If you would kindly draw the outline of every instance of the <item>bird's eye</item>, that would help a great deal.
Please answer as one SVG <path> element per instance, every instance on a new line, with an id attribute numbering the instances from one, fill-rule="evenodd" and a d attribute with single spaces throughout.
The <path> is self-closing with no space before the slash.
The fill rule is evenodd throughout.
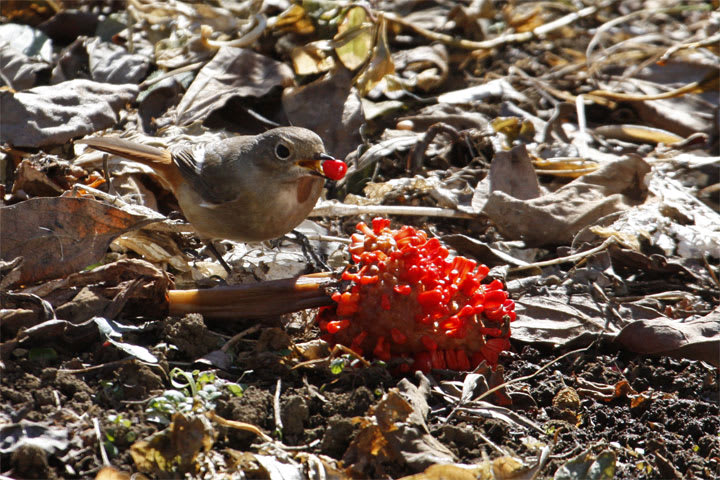
<path id="1" fill-rule="evenodd" d="M 285 144 L 281 143 L 280 143 L 276 145 L 275 150 L 276 157 L 281 160 L 285 160 L 289 158 L 291 153 L 289 149 Z"/>

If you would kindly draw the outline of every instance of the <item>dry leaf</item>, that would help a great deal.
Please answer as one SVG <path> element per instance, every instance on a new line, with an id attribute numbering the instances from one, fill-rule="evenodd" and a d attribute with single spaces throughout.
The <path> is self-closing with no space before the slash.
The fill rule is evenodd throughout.
<path id="1" fill-rule="evenodd" d="M 647 187 L 643 180 L 650 171 L 650 166 L 638 156 L 631 156 L 623 159 L 605 164 L 596 171 L 578 178 L 556 191 L 534 199 L 526 200 L 517 199 L 501 191 L 492 191 L 483 209 L 483 213 L 490 217 L 504 237 L 511 239 L 521 239 L 529 246 L 545 246 L 569 244 L 580 230 L 611 213 L 642 203 L 647 195 Z"/>
<path id="2" fill-rule="evenodd" d="M 6 90 L 0 91 L 0 141 L 21 147 L 40 147 L 63 144 L 72 138 L 79 137 L 110 127 L 117 122 L 116 112 L 135 99 L 139 88 L 132 84 L 114 85 L 99 83 L 87 80 L 72 80 L 57 85 L 37 87 L 23 92 L 13 93 Z"/>
<path id="3" fill-rule="evenodd" d="M 667 318 L 659 318 L 651 320 L 640 320 L 627 325 L 617 336 L 615 341 L 630 351 L 648 355 L 665 355 L 704 361 L 717 367 L 720 366 L 720 310 L 716 310 L 705 317 L 687 320 L 674 320 Z"/>
<path id="4" fill-rule="evenodd" d="M 276 87 L 287 87 L 293 82 L 293 72 L 289 66 L 248 49 L 229 47 L 222 47 L 211 61 L 202 68 L 177 107 L 177 125 L 185 125 L 204 120 L 210 113 L 222 107 L 233 97 L 262 97 Z"/>
<path id="5" fill-rule="evenodd" d="M 0 258 L 8 261 L 20 256 L 24 258 L 20 283 L 32 283 L 40 280 L 59 277 L 75 272 L 99 261 L 105 256 L 108 246 L 113 239 L 124 232 L 152 222 L 156 220 L 130 214 L 112 206 L 88 198 L 60 197 L 42 197 L 0 208 Z"/>
<path id="6" fill-rule="evenodd" d="M 299 87 L 291 87 L 284 90 L 282 101 L 288 118 L 293 125 L 311 129 L 323 138 L 325 146 L 328 152 L 338 158 L 344 158 L 363 142 L 359 131 L 365 123 L 361 103 L 356 90 L 351 85 L 351 73 L 345 69 L 340 69 L 329 73 L 312 83 Z M 313 108 L 312 105 L 322 105 L 322 108 Z"/>

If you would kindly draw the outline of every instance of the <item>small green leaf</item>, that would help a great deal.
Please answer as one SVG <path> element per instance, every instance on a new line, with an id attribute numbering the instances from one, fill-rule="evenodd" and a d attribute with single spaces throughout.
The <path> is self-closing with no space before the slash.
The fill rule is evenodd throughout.
<path id="1" fill-rule="evenodd" d="M 345 363 L 344 359 L 340 358 L 335 358 L 330 364 L 330 370 L 332 374 L 336 375 L 341 374 L 345 367 Z"/>

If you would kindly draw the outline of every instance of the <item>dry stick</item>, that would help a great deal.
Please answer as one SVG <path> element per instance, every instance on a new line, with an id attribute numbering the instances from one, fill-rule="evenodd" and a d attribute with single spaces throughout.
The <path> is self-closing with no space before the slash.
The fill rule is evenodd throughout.
<path id="1" fill-rule="evenodd" d="M 174 316 L 182 316 L 188 313 L 200 313 L 209 318 L 222 319 L 242 318 L 247 319 L 258 319 L 333 304 L 325 289 L 338 282 L 333 273 L 320 273 L 286 279 L 201 290 L 169 290 L 168 295 L 169 315 Z"/>
<path id="2" fill-rule="evenodd" d="M 275 429 L 277 435 L 282 438 L 283 425 L 281 417 L 280 396 L 282 384 L 282 380 L 278 377 L 276 385 L 276 390 L 274 395 L 273 404 L 274 413 Z"/>
<path id="3" fill-rule="evenodd" d="M 177 68 L 173 70 L 168 71 L 156 77 L 150 78 L 142 82 L 139 86 L 142 89 L 149 87 L 158 83 L 170 77 L 183 73 L 196 70 L 203 66 L 206 62 L 200 61 Z"/>
<path id="4" fill-rule="evenodd" d="M 600 10 L 614 4 L 618 0 L 610 0 L 599 5 L 588 7 L 564 16 L 546 24 L 540 26 L 528 32 L 514 33 L 502 35 L 493 39 L 479 42 L 455 38 L 449 35 L 438 33 L 415 25 L 405 20 L 390 13 L 383 13 L 386 19 L 399 25 L 406 27 L 427 38 L 455 47 L 472 50 L 481 49 L 491 49 L 509 43 L 514 43 L 525 42 L 535 38 L 542 38 L 549 33 L 553 31 L 569 25 L 583 18 L 591 16 L 595 14 Z"/>
<path id="5" fill-rule="evenodd" d="M 632 12 L 624 16 L 613 19 L 605 23 L 597 28 L 594 36 L 588 44 L 585 54 L 587 67 L 591 74 L 590 78 L 594 83 L 594 71 L 599 64 L 593 65 L 592 53 L 595 48 L 600 42 L 600 36 L 607 31 L 615 26 L 640 16 L 648 15 L 672 13 L 684 10 L 689 6 L 680 5 L 667 8 L 657 9 L 648 9 Z M 624 98 L 618 97 L 613 98 L 624 101 Z M 655 98 L 646 98 L 647 101 Z"/>
<path id="6" fill-rule="evenodd" d="M 394 206 L 376 205 L 353 205 L 337 203 L 333 203 L 314 208 L 309 217 L 334 216 L 377 215 L 393 215 L 422 216 L 465 219 L 473 219 L 478 217 L 476 215 L 446 208 L 432 207 Z"/>
<path id="7" fill-rule="evenodd" d="M 258 436 L 266 442 L 273 442 L 273 439 L 260 430 L 260 428 L 252 424 L 226 419 L 218 415 L 214 410 L 206 412 L 206 417 L 222 426 L 250 432 Z"/>
<path id="8" fill-rule="evenodd" d="M 493 393 L 512 384 L 524 381 L 529 380 L 559 361 L 569 356 L 588 350 L 592 347 L 592 344 L 586 347 L 568 352 L 558 357 L 551 361 L 532 374 L 523 377 L 519 377 L 508 381 L 494 387 L 481 394 L 476 398 L 471 401 L 473 402 L 479 401 Z"/>
<path id="9" fill-rule="evenodd" d="M 671 56 L 675 54 L 678 51 L 686 49 L 697 49 L 705 47 L 710 46 L 716 45 L 720 40 L 720 33 L 717 33 L 705 39 L 692 42 L 679 44 L 669 48 L 658 60 L 658 62 L 667 62 Z"/>
<path id="10" fill-rule="evenodd" d="M 93 420 L 93 424 L 96 437 L 98 442 L 103 463 L 104 467 L 110 465 L 109 459 L 102 440 L 102 436 L 99 423 L 96 417 Z"/>
<path id="11" fill-rule="evenodd" d="M 232 347 L 240 340 L 246 336 L 259 330 L 261 326 L 260 323 L 246 329 L 235 335 L 226 342 L 220 349 L 222 352 L 226 352 Z"/>
<path id="12" fill-rule="evenodd" d="M 524 270 L 535 268 L 539 268 L 580 260 L 606 249 L 609 245 L 613 244 L 617 241 L 615 237 L 611 236 L 598 246 L 589 250 L 575 254 L 550 260 L 533 263 L 510 268 L 507 273 L 513 273 Z"/>

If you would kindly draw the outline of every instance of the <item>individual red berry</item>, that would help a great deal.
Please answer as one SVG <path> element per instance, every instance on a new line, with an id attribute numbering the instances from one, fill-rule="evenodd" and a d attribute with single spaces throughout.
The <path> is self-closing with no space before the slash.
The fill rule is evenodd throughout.
<path id="1" fill-rule="evenodd" d="M 322 164 L 322 169 L 325 176 L 332 180 L 338 180 L 342 179 L 345 175 L 347 171 L 347 165 L 343 161 L 337 160 L 325 160 Z"/>

